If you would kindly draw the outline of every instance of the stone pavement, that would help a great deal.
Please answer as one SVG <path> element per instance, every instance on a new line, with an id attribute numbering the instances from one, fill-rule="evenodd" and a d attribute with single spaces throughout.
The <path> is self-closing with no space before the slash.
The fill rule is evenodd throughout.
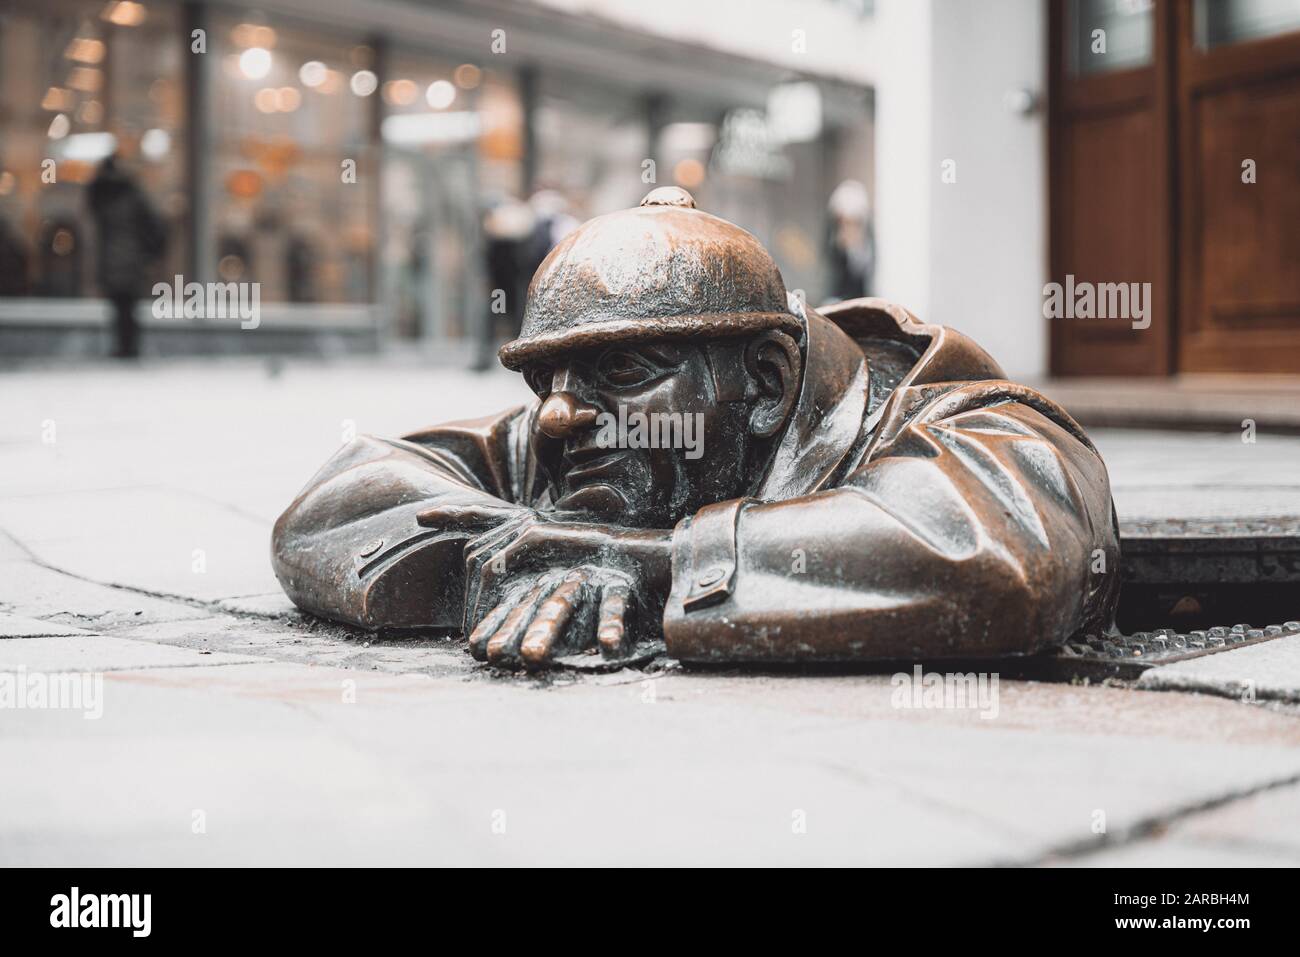
<path id="1" fill-rule="evenodd" d="M 690 671 L 659 663 L 646 671 L 505 678 L 475 665 L 459 643 L 438 639 L 378 640 L 296 614 L 280 594 L 267 560 L 270 523 L 317 466 L 353 431 L 391 434 L 524 401 L 522 385 L 507 375 L 483 377 L 388 360 L 270 366 L 237 361 L 7 372 L 0 376 L 0 705 L 6 681 L 103 675 L 96 708 L 0 707 L 0 864 L 453 864 L 457 863 L 1300 864 L 1300 639 L 1288 639 L 1148 673 L 1135 687 L 1001 681 L 992 708 L 898 709 L 889 674 L 792 675 Z M 1112 472 L 1121 519 L 1295 513 L 1300 496 L 1300 438 L 1261 431 L 1250 445 L 1239 434 L 1097 432 Z"/>

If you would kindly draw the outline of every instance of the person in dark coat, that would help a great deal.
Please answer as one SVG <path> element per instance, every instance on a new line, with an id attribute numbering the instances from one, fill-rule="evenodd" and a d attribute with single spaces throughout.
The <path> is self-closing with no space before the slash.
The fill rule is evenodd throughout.
<path id="1" fill-rule="evenodd" d="M 871 219 L 869 195 L 864 185 L 855 180 L 845 180 L 838 185 L 831 195 L 828 206 L 829 222 L 827 253 L 830 270 L 830 294 L 835 302 L 873 296 L 872 285 L 875 262 L 874 230 Z"/>
<path id="2" fill-rule="evenodd" d="M 527 247 L 535 229 L 535 217 L 530 207 L 511 196 L 499 202 L 486 213 L 483 224 L 485 268 L 490 289 L 488 311 L 476 329 L 476 352 L 472 367 L 474 371 L 484 372 L 491 368 L 499 321 L 503 318 L 513 335 L 517 335 L 521 326 L 526 286 L 533 267 L 527 266 L 528 252 Z"/>
<path id="3" fill-rule="evenodd" d="M 96 226 L 98 245 L 97 279 L 101 292 L 111 303 L 114 319 L 114 345 L 112 355 L 117 358 L 136 358 L 139 354 L 139 328 L 134 313 L 135 301 L 146 295 L 151 265 L 162 256 L 166 240 L 164 223 L 145 193 L 132 176 L 122 169 L 116 157 L 110 155 L 102 163 L 88 189 L 88 204 Z"/>
<path id="4" fill-rule="evenodd" d="M 7 219 L 0 218 L 0 296 L 24 296 L 29 294 L 28 273 L 28 256 L 26 247 L 21 236 Z"/>

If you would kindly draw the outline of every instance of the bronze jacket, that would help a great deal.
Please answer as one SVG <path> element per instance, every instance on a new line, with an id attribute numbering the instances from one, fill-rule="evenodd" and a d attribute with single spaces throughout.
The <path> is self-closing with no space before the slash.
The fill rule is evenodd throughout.
<path id="1" fill-rule="evenodd" d="M 806 370 L 800 398 L 767 472 L 750 498 L 713 504 L 680 522 L 673 534 L 673 583 L 662 623 L 669 653 L 684 660 L 788 661 L 1024 654 L 1111 626 L 1118 589 L 1118 536 L 1106 470 L 1093 445 L 1065 411 L 1034 391 L 1006 380 L 996 363 L 968 338 L 949 328 L 922 324 L 904 310 L 879 300 L 856 300 L 807 314 Z M 275 525 L 272 547 L 274 570 L 292 600 L 305 610 L 367 628 L 461 626 L 466 532 L 420 527 L 415 514 L 435 504 L 547 504 L 549 493 L 532 451 L 536 404 L 483 419 L 444 425 L 391 440 L 365 436 L 345 447 L 314 477 Z"/>

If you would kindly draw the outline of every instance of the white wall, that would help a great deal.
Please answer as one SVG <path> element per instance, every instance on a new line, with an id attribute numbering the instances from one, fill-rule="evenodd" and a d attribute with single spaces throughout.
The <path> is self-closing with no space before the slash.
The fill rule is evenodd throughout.
<path id="1" fill-rule="evenodd" d="M 932 58 L 932 5 L 930 0 L 879 0 L 874 25 L 884 41 L 875 64 L 876 133 L 875 232 L 877 255 L 874 294 L 903 305 L 925 321 L 931 316 L 931 204 L 935 178 L 932 156 L 932 89 L 930 65 Z"/>
<path id="2" fill-rule="evenodd" d="M 965 331 L 995 357 L 1013 379 L 1044 375 L 1047 367 L 1047 326 L 1042 317 L 1042 288 L 1047 276 L 1047 148 L 1045 127 L 1046 47 L 1045 5 L 1038 0 L 933 0 L 932 143 L 933 192 L 930 207 L 930 283 L 929 320 Z M 1030 89 L 1039 97 L 1039 107 L 1029 116 L 1012 113 L 1002 101 L 1007 90 Z M 939 180 L 940 163 L 949 158 L 956 161 L 956 183 L 946 185 Z"/>
<path id="3" fill-rule="evenodd" d="M 968 334 L 998 360 L 1011 378 L 1031 379 L 1047 374 L 1047 328 L 1042 316 L 1042 287 L 1047 278 L 1046 5 L 1038 0 L 879 0 L 874 24 L 879 55 L 872 71 L 876 94 L 877 294 L 905 305 L 925 321 L 952 326 Z M 1030 90 L 1039 105 L 1029 116 L 1010 111 L 1004 101 L 1008 91 Z M 956 182 L 942 182 L 942 163 L 955 160 Z"/>

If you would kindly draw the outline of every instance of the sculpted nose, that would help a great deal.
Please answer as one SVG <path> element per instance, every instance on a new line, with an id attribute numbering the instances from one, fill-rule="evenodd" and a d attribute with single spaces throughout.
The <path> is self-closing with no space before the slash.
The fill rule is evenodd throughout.
<path id="1" fill-rule="evenodd" d="M 563 439 L 592 426 L 596 422 L 597 411 L 594 407 L 583 402 L 567 391 L 557 391 L 550 394 L 543 403 L 539 415 L 539 428 L 548 436 L 555 439 Z"/>

